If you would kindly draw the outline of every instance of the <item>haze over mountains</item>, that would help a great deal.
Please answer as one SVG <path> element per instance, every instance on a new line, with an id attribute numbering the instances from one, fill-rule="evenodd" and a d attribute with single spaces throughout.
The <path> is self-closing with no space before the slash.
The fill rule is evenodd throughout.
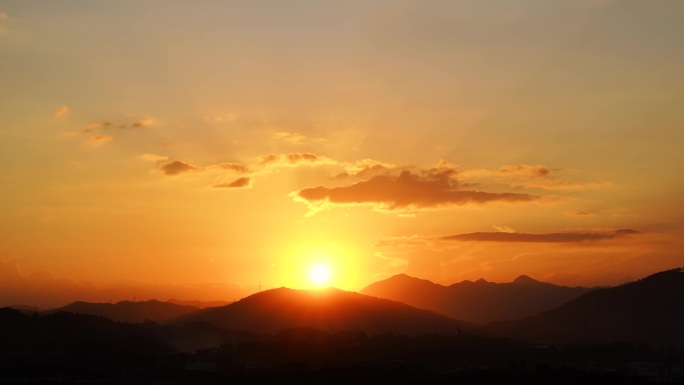
<path id="1" fill-rule="evenodd" d="M 376 282 L 362 289 L 360 293 L 402 302 L 420 308 L 432 310 L 454 318 L 470 322 L 484 324 L 495 321 L 512 320 L 534 315 L 542 311 L 551 309 L 592 290 L 592 288 L 559 286 L 538 281 L 524 275 L 509 283 L 495 283 L 481 279 L 475 282 L 465 281 L 448 286 L 444 286 L 403 274 L 399 274 L 382 281 Z"/>
<path id="2" fill-rule="evenodd" d="M 264 333 L 274 333 L 282 329 L 293 328 L 312 328 L 330 332 L 347 330 L 354 331 L 363 331 L 370 334 L 380 334 L 391 332 L 398 334 L 411 335 L 430 333 L 454 333 L 460 330 L 472 330 L 474 325 L 464 322 L 430 311 L 415 308 L 402 303 L 332 288 L 317 290 L 296 290 L 285 288 L 279 288 L 258 293 L 226 306 L 206 309 L 181 317 L 174 322 L 182 325 L 193 322 L 203 322 L 228 329 Z"/>

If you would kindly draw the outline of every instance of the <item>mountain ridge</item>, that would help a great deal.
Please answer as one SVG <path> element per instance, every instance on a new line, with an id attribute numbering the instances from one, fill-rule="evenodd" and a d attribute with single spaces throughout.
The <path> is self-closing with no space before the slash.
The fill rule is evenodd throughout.
<path id="1" fill-rule="evenodd" d="M 678 268 L 653 274 L 639 280 L 610 288 L 602 288 L 589 292 L 555 308 L 533 316 L 514 321 L 494 322 L 485 326 L 484 331 L 510 337 L 558 343 L 598 340 L 621 340 L 638 343 L 677 344 L 684 347 L 684 333 L 680 330 L 684 322 L 684 309 L 681 305 L 681 299 L 684 295 L 684 269 Z"/>
<path id="2" fill-rule="evenodd" d="M 445 286 L 404 274 L 400 274 L 371 284 L 362 289 L 360 293 L 402 302 L 420 308 L 430 310 L 469 322 L 485 324 L 493 321 L 517 319 L 537 314 L 538 312 L 551 309 L 596 288 L 572 287 L 560 286 L 536 280 L 523 274 L 510 283 L 495 283 L 480 279 L 474 282 L 467 280 Z"/>

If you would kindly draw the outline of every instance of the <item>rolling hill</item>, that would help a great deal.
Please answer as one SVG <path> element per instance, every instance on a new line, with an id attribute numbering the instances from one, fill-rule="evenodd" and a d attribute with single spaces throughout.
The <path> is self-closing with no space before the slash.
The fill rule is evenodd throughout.
<path id="1" fill-rule="evenodd" d="M 538 281 L 524 275 L 509 283 L 494 283 L 481 279 L 475 282 L 465 281 L 448 286 L 444 286 L 403 274 L 398 274 L 383 281 L 375 282 L 360 291 L 364 294 L 399 301 L 416 307 L 435 311 L 465 321 L 484 324 L 494 321 L 512 320 L 534 315 L 542 311 L 551 309 L 592 290 L 592 288 L 559 286 Z"/>
<path id="2" fill-rule="evenodd" d="M 434 312 L 414 308 L 405 304 L 332 288 L 317 290 L 298 290 L 279 288 L 258 293 L 226 306 L 201 310 L 178 318 L 174 323 L 185 324 L 193 322 L 204 322 L 227 329 L 263 333 L 272 333 L 289 328 L 312 328 L 330 332 L 345 330 L 364 331 L 369 334 L 380 334 L 391 332 L 398 334 L 415 335 L 429 333 L 455 333 L 458 329 L 469 330 L 475 326 Z"/>

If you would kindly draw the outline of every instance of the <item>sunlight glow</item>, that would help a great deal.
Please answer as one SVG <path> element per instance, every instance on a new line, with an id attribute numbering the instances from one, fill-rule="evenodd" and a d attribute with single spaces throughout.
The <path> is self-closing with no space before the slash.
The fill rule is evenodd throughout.
<path id="1" fill-rule="evenodd" d="M 320 285 L 328 282 L 330 278 L 331 273 L 330 269 L 327 265 L 320 263 L 313 265 L 309 271 L 309 276 L 312 282 Z"/>

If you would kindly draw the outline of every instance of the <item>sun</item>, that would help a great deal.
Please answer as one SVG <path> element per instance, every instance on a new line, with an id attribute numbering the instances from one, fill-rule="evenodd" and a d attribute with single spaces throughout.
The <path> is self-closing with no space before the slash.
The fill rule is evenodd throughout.
<path id="1" fill-rule="evenodd" d="M 320 263 L 317 263 L 310 268 L 309 272 L 309 276 L 312 282 L 318 285 L 326 284 L 330 279 L 331 271 L 328 265 Z"/>

